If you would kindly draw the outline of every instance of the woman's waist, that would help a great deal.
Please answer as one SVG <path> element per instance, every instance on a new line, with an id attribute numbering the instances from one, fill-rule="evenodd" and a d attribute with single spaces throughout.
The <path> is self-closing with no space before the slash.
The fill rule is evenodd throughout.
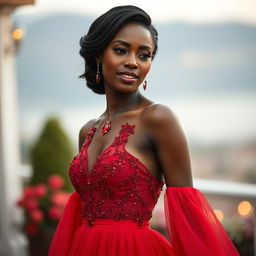
<path id="1" fill-rule="evenodd" d="M 145 220 L 139 223 L 132 220 L 127 220 L 105 219 L 96 219 L 92 221 L 91 221 L 87 218 L 83 218 L 83 224 L 88 226 L 90 229 L 91 227 L 98 228 L 102 228 L 107 229 L 107 228 L 111 229 L 115 228 L 116 229 L 122 229 L 122 228 L 134 230 L 141 229 L 149 229 L 150 227 L 150 222 L 149 220 Z"/>

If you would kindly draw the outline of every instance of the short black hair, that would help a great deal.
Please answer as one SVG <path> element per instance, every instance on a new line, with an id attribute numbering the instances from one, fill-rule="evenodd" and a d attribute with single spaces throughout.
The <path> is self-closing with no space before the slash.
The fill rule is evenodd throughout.
<path id="1" fill-rule="evenodd" d="M 96 93 L 101 94 L 105 94 L 104 82 L 101 78 L 99 83 L 96 83 L 96 74 L 97 70 L 96 57 L 99 57 L 103 52 L 117 33 L 125 24 L 132 23 L 140 24 L 150 31 L 155 46 L 153 52 L 152 57 L 153 59 L 157 51 L 158 33 L 154 26 L 151 23 L 151 18 L 145 11 L 138 7 L 131 5 L 126 5 L 122 6 L 118 6 L 111 9 L 96 19 L 91 25 L 87 34 L 83 36 L 80 40 L 80 49 L 79 54 L 84 58 L 85 62 L 85 72 L 78 78 L 85 78 L 87 86 L 91 89 Z M 100 76 L 103 77 L 102 72 L 101 65 L 100 68 Z"/>

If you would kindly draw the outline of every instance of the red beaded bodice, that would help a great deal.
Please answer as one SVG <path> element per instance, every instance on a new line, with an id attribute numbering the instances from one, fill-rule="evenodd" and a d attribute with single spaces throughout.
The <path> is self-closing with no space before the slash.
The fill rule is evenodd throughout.
<path id="1" fill-rule="evenodd" d="M 97 158 L 90 172 L 87 167 L 87 161 L 88 157 L 87 150 L 90 143 L 97 129 L 94 127 L 89 131 L 80 152 L 74 157 L 70 165 L 69 174 L 72 184 L 81 197 L 83 210 L 83 217 L 89 219 L 87 224 L 90 228 L 96 218 L 102 219 L 131 220 L 136 222 L 140 225 L 145 220 L 149 220 L 152 216 L 152 212 L 162 189 L 164 182 L 151 174 L 144 164 L 126 150 L 125 145 L 128 140 L 129 135 L 134 133 L 135 125 L 130 125 L 127 123 L 123 124 L 119 134 L 111 145 L 106 148 Z"/>

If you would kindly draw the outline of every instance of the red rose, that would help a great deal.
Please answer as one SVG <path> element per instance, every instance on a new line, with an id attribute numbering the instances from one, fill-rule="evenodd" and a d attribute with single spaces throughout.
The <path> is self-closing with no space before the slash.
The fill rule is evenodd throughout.
<path id="1" fill-rule="evenodd" d="M 30 198 L 35 196 L 35 194 L 34 187 L 30 186 L 26 186 L 25 188 L 24 186 L 23 195 L 25 198 Z"/>
<path id="2" fill-rule="evenodd" d="M 48 179 L 48 183 L 51 189 L 56 190 L 62 188 L 64 184 L 64 181 L 62 177 L 58 175 L 54 174 L 55 175 L 51 175 Z"/>
<path id="3" fill-rule="evenodd" d="M 34 187 L 34 192 L 36 196 L 40 197 L 44 196 L 47 192 L 47 186 L 45 184 L 41 183 L 37 185 Z"/>
<path id="4" fill-rule="evenodd" d="M 29 235 L 34 235 L 38 233 L 38 226 L 36 224 L 32 223 L 28 223 L 25 227 L 25 232 Z"/>
<path id="5" fill-rule="evenodd" d="M 51 201 L 54 205 L 64 208 L 69 198 L 70 194 L 70 193 L 63 191 L 58 191 L 60 192 L 55 192 L 51 197 Z"/>
<path id="6" fill-rule="evenodd" d="M 36 222 L 41 222 L 43 220 L 44 216 L 43 212 L 39 209 L 35 209 L 30 212 L 30 216 L 31 220 L 35 221 Z"/>
<path id="7" fill-rule="evenodd" d="M 48 213 L 50 218 L 53 219 L 58 220 L 60 217 L 62 212 L 61 209 L 55 206 L 54 206 L 50 207 L 50 208 Z"/>
<path id="8" fill-rule="evenodd" d="M 31 211 L 37 208 L 38 206 L 38 202 L 34 199 L 28 199 L 24 201 L 24 207 L 29 211 Z"/>
<path id="9" fill-rule="evenodd" d="M 22 197 L 16 201 L 16 204 L 21 207 L 25 207 L 25 201 L 23 197 Z"/>

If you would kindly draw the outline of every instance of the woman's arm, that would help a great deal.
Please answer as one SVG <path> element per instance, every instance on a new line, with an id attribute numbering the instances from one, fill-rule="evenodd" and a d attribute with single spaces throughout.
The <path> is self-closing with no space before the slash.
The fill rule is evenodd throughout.
<path id="1" fill-rule="evenodd" d="M 187 141 L 184 133 L 179 122 L 177 117 L 168 107 L 158 104 L 156 105 L 152 105 L 144 110 L 142 117 L 142 120 L 147 134 L 148 134 L 156 149 L 157 154 L 165 180 L 166 186 L 193 186 L 190 159 Z"/>
<path id="2" fill-rule="evenodd" d="M 145 123 L 146 131 L 155 145 L 158 156 L 165 180 L 166 188 L 164 199 L 164 205 L 166 220 L 166 227 L 172 248 L 175 255 L 182 256 L 237 256 L 239 254 L 229 238 L 204 195 L 197 189 L 193 187 L 189 152 L 187 142 L 184 133 L 176 116 L 171 110 L 164 106 L 160 105 L 154 105 L 146 110 L 143 117 L 143 122 Z"/>

